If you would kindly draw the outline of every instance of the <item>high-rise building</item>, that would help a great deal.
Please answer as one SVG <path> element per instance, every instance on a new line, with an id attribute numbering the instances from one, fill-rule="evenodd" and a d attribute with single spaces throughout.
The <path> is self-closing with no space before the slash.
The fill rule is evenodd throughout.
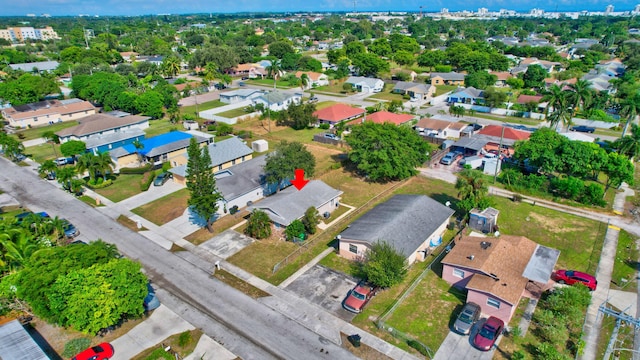
<path id="1" fill-rule="evenodd" d="M 612 5 L 608 5 L 605 10 L 605 15 L 608 15 L 614 12 L 614 6 Z"/>
<path id="2" fill-rule="evenodd" d="M 4 29 L 0 29 L 0 38 L 4 39 L 13 43 L 19 42 L 17 43 L 23 42 L 26 40 L 44 40 L 59 39 L 59 37 L 55 30 L 48 26 L 47 27 L 38 29 L 31 27 L 13 27 Z"/>

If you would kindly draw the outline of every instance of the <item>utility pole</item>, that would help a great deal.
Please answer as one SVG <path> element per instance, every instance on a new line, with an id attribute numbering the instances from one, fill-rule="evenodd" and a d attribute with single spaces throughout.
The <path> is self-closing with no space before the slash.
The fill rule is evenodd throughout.
<path id="1" fill-rule="evenodd" d="M 501 163 L 502 146 L 503 142 L 505 127 L 503 123 L 502 127 L 502 131 L 499 146 L 498 152 L 498 156 L 496 160 L 495 168 L 494 177 L 493 183 L 495 184 L 496 182 L 498 171 L 498 167 Z"/>

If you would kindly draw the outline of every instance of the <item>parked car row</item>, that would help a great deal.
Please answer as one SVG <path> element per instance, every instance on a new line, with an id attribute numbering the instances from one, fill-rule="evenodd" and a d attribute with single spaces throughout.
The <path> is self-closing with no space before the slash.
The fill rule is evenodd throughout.
<path id="1" fill-rule="evenodd" d="M 45 212 L 41 212 L 35 213 L 29 211 L 18 214 L 15 218 L 18 224 L 23 224 L 25 221 L 30 223 L 30 225 L 37 221 L 38 218 L 42 220 L 46 220 L 50 221 L 51 217 Z M 71 239 L 78 236 L 80 232 L 73 224 L 66 219 L 61 218 L 62 225 L 65 237 Z"/>
<path id="2" fill-rule="evenodd" d="M 482 351 L 488 351 L 492 348 L 503 331 L 505 326 L 504 322 L 500 319 L 491 315 L 482 325 L 482 326 L 475 335 L 472 340 L 473 346 Z M 462 310 L 458 315 L 452 329 L 461 334 L 466 335 L 470 334 L 474 325 L 479 321 L 481 314 L 481 308 L 477 303 L 469 302 L 464 305 Z"/>

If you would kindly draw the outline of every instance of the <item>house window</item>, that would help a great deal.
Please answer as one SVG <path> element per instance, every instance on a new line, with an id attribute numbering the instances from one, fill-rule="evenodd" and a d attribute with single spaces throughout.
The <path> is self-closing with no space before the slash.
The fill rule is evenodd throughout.
<path id="1" fill-rule="evenodd" d="M 236 160 L 234 158 L 232 161 L 232 165 L 235 165 L 236 164 Z"/>
<path id="2" fill-rule="evenodd" d="M 241 160 L 244 161 L 245 161 L 245 156 L 242 156 Z"/>
<path id="3" fill-rule="evenodd" d="M 358 249 L 356 245 L 350 244 L 349 247 L 349 251 L 355 254 L 359 253 L 358 252 Z"/>
<path id="4" fill-rule="evenodd" d="M 498 309 L 500 308 L 500 301 L 496 300 L 497 299 L 488 298 L 487 301 L 487 305 L 495 308 Z"/>
<path id="5" fill-rule="evenodd" d="M 459 269 L 453 269 L 453 275 L 460 278 L 464 278 L 465 274 L 464 271 L 463 271 Z"/>
<path id="6" fill-rule="evenodd" d="M 218 168 L 219 171 L 222 170 L 222 165 L 219 165 Z"/>

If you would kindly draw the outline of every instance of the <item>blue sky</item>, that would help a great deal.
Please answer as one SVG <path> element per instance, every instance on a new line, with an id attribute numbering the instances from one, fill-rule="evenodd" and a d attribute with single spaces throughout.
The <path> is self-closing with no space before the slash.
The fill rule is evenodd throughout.
<path id="1" fill-rule="evenodd" d="M 152 0 L 38 0 L 34 1 L 24 0 L 0 0 L 0 16 L 24 15 L 31 13 L 38 15 L 45 13 L 53 15 L 76 15 L 80 14 L 101 15 L 139 15 L 165 13 L 177 14 L 192 13 L 210 13 L 260 11 L 276 12 L 293 11 L 353 11 L 353 0 L 326 0 L 304 1 L 278 0 Z M 577 11 L 582 10 L 603 11 L 608 4 L 615 5 L 615 11 L 631 10 L 640 0 L 615 0 L 611 1 L 591 0 L 541 0 L 537 1 L 523 0 L 482 0 L 478 1 L 458 0 L 410 0 L 406 1 L 390 0 L 357 0 L 357 11 L 419 11 L 419 6 L 423 6 L 424 11 L 435 12 L 446 6 L 450 11 L 469 10 L 475 11 L 482 6 L 494 11 L 502 8 L 522 11 L 535 7 L 551 11 Z"/>

